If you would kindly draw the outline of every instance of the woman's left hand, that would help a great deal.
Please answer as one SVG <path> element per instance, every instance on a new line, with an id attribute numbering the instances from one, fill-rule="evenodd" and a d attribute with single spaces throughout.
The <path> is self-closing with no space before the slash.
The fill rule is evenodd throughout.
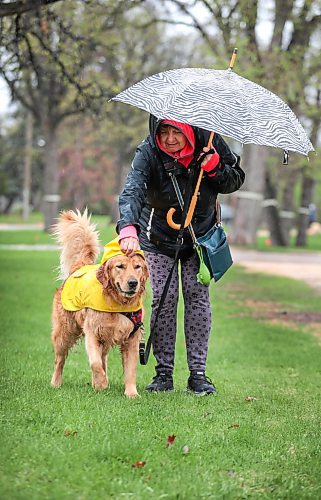
<path id="1" fill-rule="evenodd" d="M 204 159 L 201 164 L 201 168 L 206 172 L 212 174 L 214 170 L 215 169 L 219 166 L 220 162 L 220 158 L 219 154 L 215 151 L 213 154 L 207 155 Z M 207 147 L 203 147 L 203 152 L 207 153 L 211 148 Z"/>

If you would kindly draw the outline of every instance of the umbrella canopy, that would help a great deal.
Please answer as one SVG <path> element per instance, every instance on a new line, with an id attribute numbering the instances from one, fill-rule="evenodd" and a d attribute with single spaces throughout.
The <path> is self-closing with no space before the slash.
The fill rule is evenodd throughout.
<path id="1" fill-rule="evenodd" d="M 183 68 L 167 71 L 156 74 L 144 79 L 118 94 L 111 100 L 120 101 L 138 107 L 160 118 L 176 120 L 230 137 L 244 144 L 250 143 L 281 148 L 286 151 L 293 151 L 306 155 L 314 149 L 306 133 L 289 106 L 276 95 L 259 85 L 234 73 L 231 68 L 226 70 L 218 70 L 199 68 Z"/>

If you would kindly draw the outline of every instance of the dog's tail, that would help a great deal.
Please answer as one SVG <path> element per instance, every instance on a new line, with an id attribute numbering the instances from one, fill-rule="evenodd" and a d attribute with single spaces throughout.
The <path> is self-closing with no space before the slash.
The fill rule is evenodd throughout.
<path id="1" fill-rule="evenodd" d="M 94 264 L 100 252 L 99 238 L 95 225 L 90 222 L 90 217 L 86 208 L 82 215 L 78 209 L 75 213 L 73 210 L 61 212 L 57 223 L 53 228 L 53 234 L 59 244 L 61 249 L 59 278 L 65 279 L 76 270 L 85 265 Z"/>

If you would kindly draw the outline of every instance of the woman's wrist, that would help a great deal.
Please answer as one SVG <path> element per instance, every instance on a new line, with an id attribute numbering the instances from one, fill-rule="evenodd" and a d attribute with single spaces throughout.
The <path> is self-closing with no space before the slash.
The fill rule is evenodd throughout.
<path id="1" fill-rule="evenodd" d="M 135 238 L 138 240 L 137 230 L 135 226 L 133 225 L 129 225 L 122 228 L 119 233 L 119 241 L 125 238 L 129 238 L 130 237 Z"/>

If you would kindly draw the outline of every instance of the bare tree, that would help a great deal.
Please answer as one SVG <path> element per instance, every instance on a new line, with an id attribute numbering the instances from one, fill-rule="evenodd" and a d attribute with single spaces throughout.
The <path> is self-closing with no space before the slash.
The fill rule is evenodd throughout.
<path id="1" fill-rule="evenodd" d="M 49 230 L 58 211 L 59 195 L 58 155 L 57 132 L 60 123 L 68 116 L 90 112 L 98 115 L 102 107 L 102 102 L 106 102 L 112 95 L 109 86 L 113 84 L 101 71 L 100 57 L 108 42 L 108 33 L 113 32 L 114 40 L 117 35 L 113 31 L 122 12 L 140 2 L 120 1 L 96 2 L 89 0 L 73 0 L 64 4 L 62 15 L 53 7 L 42 8 L 26 14 L 15 16 L 1 20 L 0 51 L 0 73 L 7 83 L 13 99 L 17 100 L 32 113 L 36 121 L 40 126 L 45 142 L 45 161 L 43 209 L 45 216 L 45 229 Z"/>

